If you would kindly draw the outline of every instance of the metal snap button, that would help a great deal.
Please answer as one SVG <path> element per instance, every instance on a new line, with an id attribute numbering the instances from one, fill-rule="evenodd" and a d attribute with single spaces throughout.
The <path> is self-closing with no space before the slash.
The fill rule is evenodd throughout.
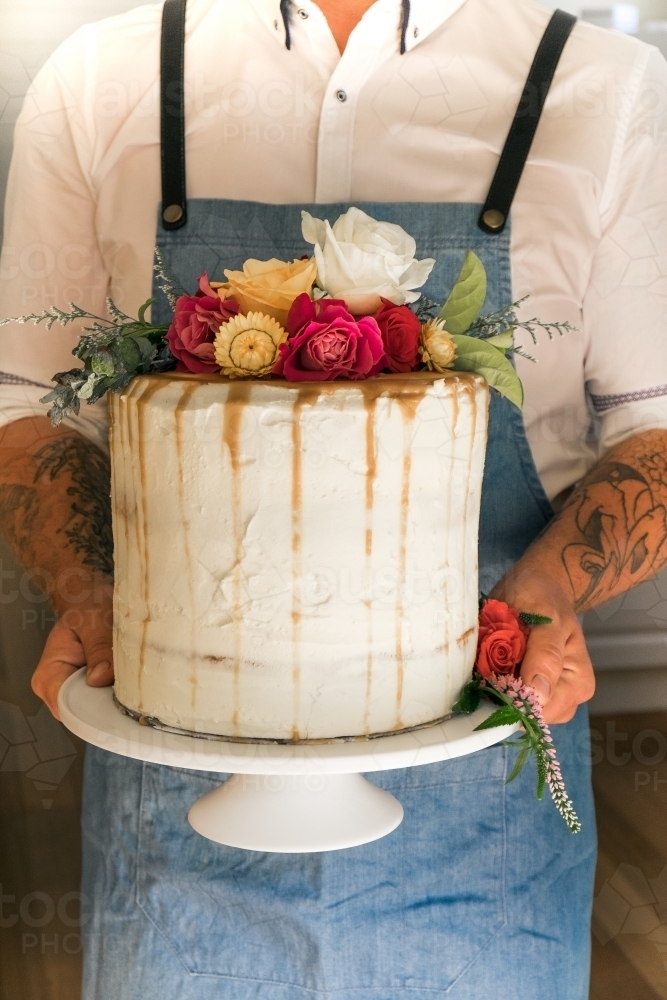
<path id="1" fill-rule="evenodd" d="M 506 220 L 504 214 L 498 210 L 494 209 L 489 209 L 483 213 L 482 220 L 487 227 L 492 230 L 496 230 L 501 229 L 504 225 Z"/>
<path id="2" fill-rule="evenodd" d="M 301 8 L 297 10 L 297 13 L 300 18 L 304 20 L 308 19 L 309 15 L 309 13 L 305 10 Z"/>
<path id="3" fill-rule="evenodd" d="M 178 222 L 183 218 L 184 214 L 183 208 L 179 205 L 174 204 L 167 207 L 163 212 L 163 218 L 166 223 L 173 224 Z"/>
<path id="4" fill-rule="evenodd" d="M 336 97 L 339 102 L 344 103 L 347 99 L 347 94 L 345 90 L 339 89 L 336 93 Z"/>

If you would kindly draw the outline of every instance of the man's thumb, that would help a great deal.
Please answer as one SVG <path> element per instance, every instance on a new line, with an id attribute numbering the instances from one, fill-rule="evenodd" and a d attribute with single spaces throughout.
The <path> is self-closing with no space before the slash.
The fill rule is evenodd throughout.
<path id="1" fill-rule="evenodd" d="M 87 683 L 92 686 L 106 686 L 112 684 L 114 679 L 113 666 L 113 656 L 111 636 L 108 629 L 104 628 L 97 629 L 93 628 L 81 637 L 86 659 Z"/>
<path id="2" fill-rule="evenodd" d="M 551 698 L 563 670 L 565 637 L 561 635 L 561 629 L 555 624 L 534 627 L 528 640 L 527 648 L 521 670 L 521 677 L 524 683 L 534 688 L 541 704 L 545 705 Z"/>

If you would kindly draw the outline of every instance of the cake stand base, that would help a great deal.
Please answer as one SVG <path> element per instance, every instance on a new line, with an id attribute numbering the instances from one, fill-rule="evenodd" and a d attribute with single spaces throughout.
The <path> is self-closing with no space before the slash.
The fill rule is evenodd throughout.
<path id="1" fill-rule="evenodd" d="M 209 839 L 225 845 L 253 850 L 283 853 L 301 853 L 325 851 L 358 846 L 383 837 L 398 827 L 403 818 L 403 808 L 391 794 L 378 788 L 359 774 L 297 775 L 258 775 L 236 774 L 223 785 L 199 799 L 190 809 L 188 819 L 195 831 Z"/>
<path id="2" fill-rule="evenodd" d="M 224 784 L 196 801 L 187 815 L 193 828 L 206 838 L 228 846 L 266 852 L 300 853 L 341 849 L 364 844 L 391 833 L 400 824 L 404 811 L 398 800 L 362 777 L 364 773 L 423 765 L 463 756 L 486 748 L 509 737 L 518 727 L 507 726 L 475 732 L 475 728 L 494 710 L 485 704 L 470 716 L 458 716 L 428 728 L 373 739 L 315 744 L 253 744 L 188 736 L 151 728 L 124 714 L 114 705 L 112 689 L 88 687 L 84 668 L 70 677 L 61 688 L 58 705 L 63 724 L 82 739 L 109 752 L 157 764 L 232 775 Z"/>

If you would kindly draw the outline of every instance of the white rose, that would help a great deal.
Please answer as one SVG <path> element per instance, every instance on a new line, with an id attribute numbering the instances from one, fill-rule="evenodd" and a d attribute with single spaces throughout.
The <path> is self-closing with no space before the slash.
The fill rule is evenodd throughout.
<path id="1" fill-rule="evenodd" d="M 382 296 L 397 305 L 415 302 L 421 294 L 414 291 L 425 284 L 435 263 L 434 259 L 416 260 L 416 241 L 398 225 L 374 220 L 355 206 L 338 218 L 332 228 L 327 220 L 316 219 L 306 212 L 302 212 L 302 230 L 305 241 L 314 244 L 317 267 L 317 283 L 322 290 L 334 298 L 343 300 L 354 315 L 367 315 L 376 312 Z"/>

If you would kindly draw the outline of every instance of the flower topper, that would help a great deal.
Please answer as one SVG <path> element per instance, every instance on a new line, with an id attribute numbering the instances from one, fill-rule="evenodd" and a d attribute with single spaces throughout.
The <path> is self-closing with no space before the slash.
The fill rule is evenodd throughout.
<path id="1" fill-rule="evenodd" d="M 523 388 L 508 355 L 524 352 L 514 342 L 514 330 L 523 328 L 536 340 L 536 328 L 541 327 L 550 335 L 572 329 L 569 324 L 519 320 L 514 302 L 491 314 L 481 315 L 487 292 L 487 275 L 481 259 L 469 249 L 458 277 L 444 305 L 430 301 L 417 291 L 427 282 L 436 261 L 417 258 L 416 241 L 397 224 L 378 221 L 353 206 L 332 224 L 302 212 L 302 235 L 314 248 L 314 256 L 290 261 L 248 259 L 240 270 L 224 269 L 225 281 L 214 281 L 203 273 L 194 294 L 178 294 L 158 248 L 155 270 L 174 313 L 170 324 L 153 324 L 145 318 L 153 299 L 144 304 L 135 320 L 107 299 L 108 317 L 100 317 L 72 304 L 68 312 L 55 307 L 13 321 L 66 325 L 81 321 L 84 330 L 73 353 L 84 366 L 54 375 L 55 388 L 42 400 L 52 404 L 49 415 L 56 426 L 69 413 L 78 414 L 81 400 L 94 403 L 108 391 L 121 392 L 135 375 L 172 370 L 238 379 L 283 378 L 293 381 L 361 380 L 385 373 L 468 371 L 482 375 L 491 386 L 520 408 L 523 402 Z"/>
<path id="2" fill-rule="evenodd" d="M 566 791 L 550 730 L 544 719 L 541 706 L 533 690 L 520 679 L 519 670 L 526 651 L 527 640 L 532 627 L 551 623 L 551 619 L 544 616 L 518 612 L 503 602 L 491 599 L 484 601 L 480 611 L 477 655 L 472 679 L 465 687 L 452 711 L 469 714 L 477 709 L 483 696 L 498 706 L 495 712 L 477 727 L 475 731 L 518 724 L 524 729 L 519 739 L 506 741 L 506 745 L 520 748 L 507 783 L 517 779 L 532 752 L 537 764 L 537 798 L 541 800 L 547 786 L 558 810 L 572 833 L 581 831 L 581 824 Z"/>

